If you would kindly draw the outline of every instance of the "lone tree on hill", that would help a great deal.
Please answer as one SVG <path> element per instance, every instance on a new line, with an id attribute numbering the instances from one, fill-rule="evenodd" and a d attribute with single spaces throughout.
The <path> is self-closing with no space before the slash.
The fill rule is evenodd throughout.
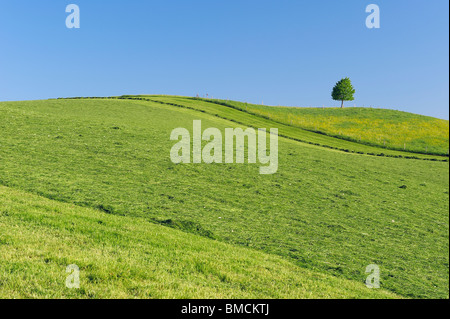
<path id="1" fill-rule="evenodd" d="M 354 96 L 355 90 L 352 85 L 350 79 L 346 77 L 337 82 L 333 89 L 332 94 L 332 96 L 333 100 L 342 101 L 341 108 L 345 107 L 344 106 L 344 101 L 352 101 L 354 100 Z"/>

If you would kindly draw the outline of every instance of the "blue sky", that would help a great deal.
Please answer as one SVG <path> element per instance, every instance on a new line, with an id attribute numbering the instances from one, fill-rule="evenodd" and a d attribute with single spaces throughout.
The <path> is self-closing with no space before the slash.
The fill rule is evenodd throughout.
<path id="1" fill-rule="evenodd" d="M 193 96 L 197 94 L 272 105 L 307 106 L 340 106 L 339 102 L 331 100 L 332 86 L 343 77 L 350 77 L 356 89 L 355 101 L 345 103 L 349 106 L 370 106 L 396 109 L 448 119 L 449 115 L 449 2 L 445 0 L 371 0 L 367 1 L 357 0 L 272 0 L 156 0 L 152 1 L 134 0 L 44 0 L 38 1 L 0 0 L 0 101 L 79 96 L 105 96 L 125 94 L 172 94 Z M 67 29 L 65 7 L 71 3 L 78 4 L 81 12 L 81 29 Z M 372 3 L 379 5 L 381 12 L 381 29 L 366 29 L 366 6 Z"/>

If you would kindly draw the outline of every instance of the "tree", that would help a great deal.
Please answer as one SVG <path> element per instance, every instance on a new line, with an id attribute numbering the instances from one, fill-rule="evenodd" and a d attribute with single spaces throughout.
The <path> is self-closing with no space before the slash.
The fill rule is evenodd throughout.
<path id="1" fill-rule="evenodd" d="M 354 100 L 354 96 L 355 90 L 352 85 L 350 79 L 346 77 L 337 82 L 333 89 L 332 94 L 332 99 L 338 101 L 342 101 L 341 108 L 345 107 L 344 106 L 344 101 L 352 101 Z"/>

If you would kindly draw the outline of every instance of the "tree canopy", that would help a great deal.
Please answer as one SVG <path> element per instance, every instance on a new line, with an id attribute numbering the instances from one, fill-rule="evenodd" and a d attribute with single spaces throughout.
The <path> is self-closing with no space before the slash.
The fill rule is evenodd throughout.
<path id="1" fill-rule="evenodd" d="M 345 107 L 344 106 L 344 101 L 350 101 L 354 100 L 355 89 L 353 87 L 349 78 L 347 77 L 346 77 L 337 82 L 332 91 L 332 96 L 333 100 L 342 101 L 341 108 Z"/>

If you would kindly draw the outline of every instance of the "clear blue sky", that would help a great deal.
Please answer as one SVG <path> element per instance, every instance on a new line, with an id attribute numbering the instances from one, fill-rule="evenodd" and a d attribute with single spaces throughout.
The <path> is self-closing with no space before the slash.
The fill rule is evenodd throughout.
<path id="1" fill-rule="evenodd" d="M 338 0 L 188 0 L 66 0 L 0 0 L 0 101 L 77 96 L 104 96 L 126 94 L 150 94 L 205 95 L 273 105 L 316 106 L 340 106 L 330 97 L 332 87 L 341 77 L 350 77 L 356 89 L 356 100 L 346 105 L 371 106 L 396 109 L 448 119 L 449 115 L 449 2 L 445 0 Z M 370 3 L 378 4 L 381 10 L 381 29 L 366 29 L 366 7 Z M 71 3 L 79 5 L 81 12 L 81 29 L 67 29 L 65 7 Z"/>

